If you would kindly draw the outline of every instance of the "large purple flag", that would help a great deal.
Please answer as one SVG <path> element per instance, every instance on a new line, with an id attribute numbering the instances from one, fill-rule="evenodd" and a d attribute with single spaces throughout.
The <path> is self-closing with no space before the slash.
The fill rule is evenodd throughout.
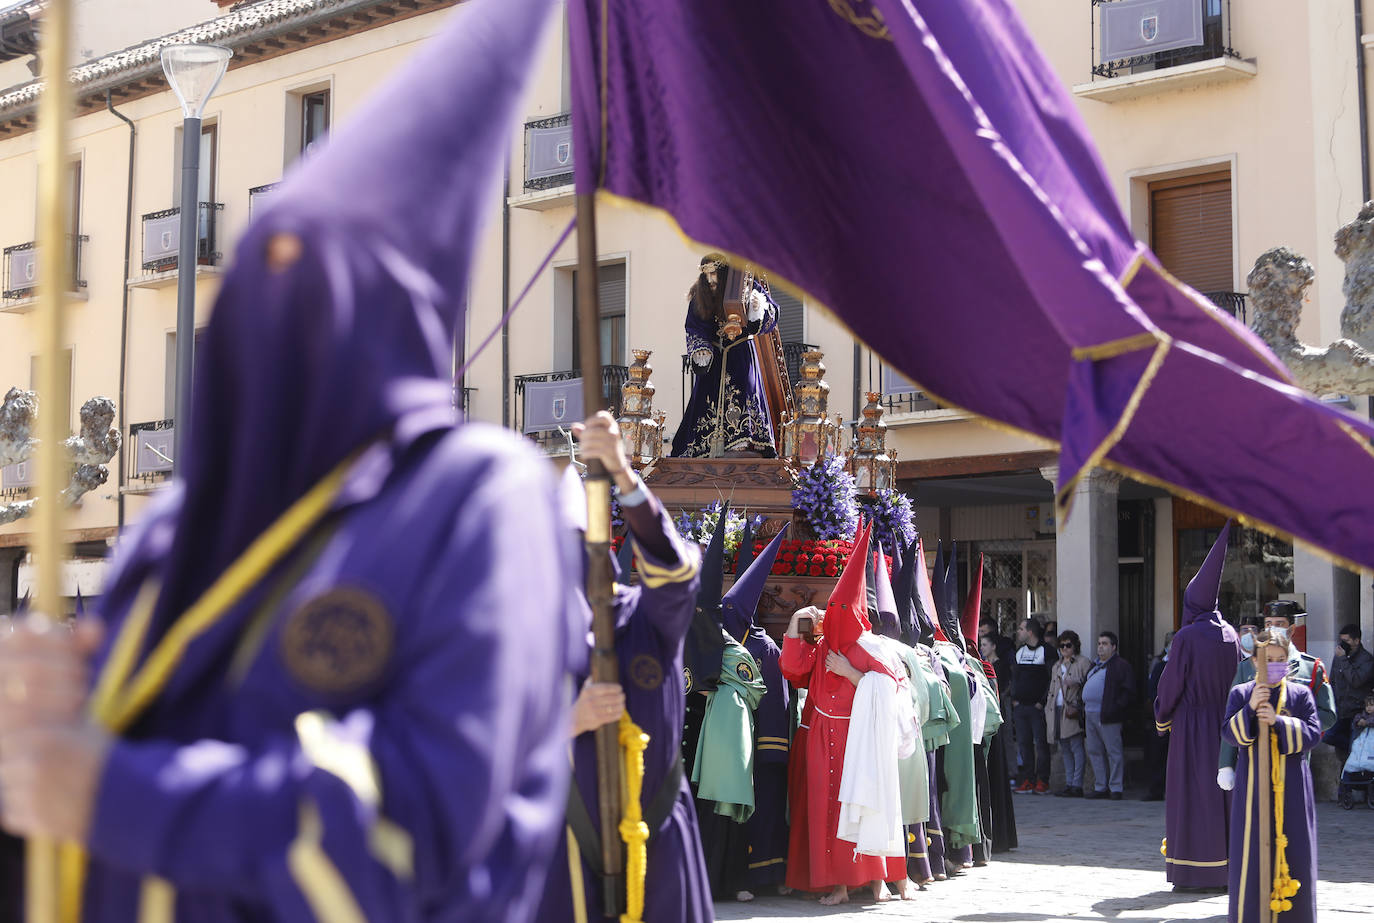
<path id="1" fill-rule="evenodd" d="M 1153 254 L 1133 238 L 1074 104 L 1006 0 L 696 0 L 689 4 L 646 4 L 632 0 L 574 0 L 570 5 L 577 185 L 663 210 L 689 237 L 747 260 L 824 304 L 906 375 L 939 399 L 1061 446 L 1057 509 L 1065 517 L 1079 476 L 1099 464 L 1166 487 L 1259 526 L 1318 546 L 1345 562 L 1374 566 L 1374 493 L 1361 486 L 1374 482 L 1373 428 L 1293 387 L 1285 368 L 1250 332 L 1163 271 Z M 1328 476 L 1311 477 L 1316 462 Z"/>

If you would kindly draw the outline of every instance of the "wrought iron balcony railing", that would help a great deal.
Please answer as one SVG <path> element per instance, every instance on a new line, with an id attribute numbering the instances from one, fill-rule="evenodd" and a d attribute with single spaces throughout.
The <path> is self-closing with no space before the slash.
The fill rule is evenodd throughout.
<path id="1" fill-rule="evenodd" d="M 1226 292 L 1208 292 L 1203 294 L 1216 305 L 1231 316 L 1243 324 L 1247 324 L 1246 309 L 1246 301 L 1247 297 L 1246 293 Z"/>
<path id="2" fill-rule="evenodd" d="M 38 274 L 38 253 L 36 242 L 31 241 L 3 249 L 3 290 L 0 295 L 5 302 L 16 301 L 33 297 L 36 293 Z M 67 235 L 71 275 L 71 279 L 67 291 L 76 292 L 87 287 L 82 264 L 83 244 L 89 240 L 88 235 L 72 235 Z"/>
<path id="3" fill-rule="evenodd" d="M 515 430 L 525 432 L 530 417 L 527 399 L 530 384 L 566 381 L 582 378 L 581 370 L 564 370 L 516 376 L 514 380 L 515 396 Z M 628 379 L 628 365 L 602 365 L 600 369 L 601 395 L 613 416 L 618 416 L 621 408 L 621 387 Z M 546 426 L 542 432 L 529 432 L 529 436 L 545 448 L 557 448 L 563 444 L 555 426 Z M 587 414 L 584 409 L 580 414 L 575 407 L 566 407 L 561 423 L 566 428 L 579 421 Z M 580 401 L 580 391 L 575 399 Z"/>
<path id="4" fill-rule="evenodd" d="M 573 141 L 570 114 L 565 113 L 553 117 L 528 121 L 525 125 L 525 163 L 524 188 L 527 192 L 546 190 L 573 183 L 574 158 Z"/>
<path id="5" fill-rule="evenodd" d="M 1107 79 L 1221 58 L 1241 58 L 1231 44 L 1231 0 L 1162 0 L 1144 5 L 1138 0 L 1091 0 L 1091 71 L 1094 79 Z M 1150 50 L 1157 43 L 1161 50 Z"/>
<path id="6" fill-rule="evenodd" d="M 251 222 L 257 210 L 265 206 L 270 200 L 275 189 L 280 185 L 280 181 L 249 188 L 249 218 Z"/>
<path id="7" fill-rule="evenodd" d="M 180 236 L 180 207 L 142 215 L 142 269 L 147 273 L 163 272 L 177 268 Z M 217 233 L 218 213 L 223 210 L 223 203 L 201 202 L 198 206 L 198 228 L 197 261 L 199 265 L 217 265 L 222 255 L 217 249 Z"/>

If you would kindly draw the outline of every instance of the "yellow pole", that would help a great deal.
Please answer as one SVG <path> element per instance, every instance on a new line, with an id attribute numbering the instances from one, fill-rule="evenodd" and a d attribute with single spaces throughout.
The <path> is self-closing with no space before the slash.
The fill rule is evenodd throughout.
<path id="1" fill-rule="evenodd" d="M 49 0 L 41 23 L 42 45 L 41 62 L 46 79 L 40 99 L 38 129 L 39 176 L 38 228 L 39 292 L 38 355 L 39 359 L 38 470 L 34 546 L 38 575 L 35 611 L 54 618 L 61 618 L 60 569 L 62 557 L 59 495 L 65 484 L 61 445 L 67 434 L 69 421 L 59 415 L 68 406 L 66 398 L 71 382 L 62 380 L 63 300 L 70 283 L 68 233 L 77 229 L 65 227 L 70 208 L 67 198 L 66 165 L 72 93 L 68 78 L 70 54 L 71 0 Z M 26 858 L 26 918 L 29 923 L 58 923 L 57 855 L 56 845 L 48 839 L 35 837 L 28 840 Z"/>

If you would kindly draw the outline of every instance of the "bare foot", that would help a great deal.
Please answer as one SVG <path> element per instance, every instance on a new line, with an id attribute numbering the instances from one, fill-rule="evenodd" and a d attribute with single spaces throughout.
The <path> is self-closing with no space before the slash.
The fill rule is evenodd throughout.
<path id="1" fill-rule="evenodd" d="M 785 885 L 777 885 L 777 893 L 781 896 L 786 896 L 792 893 L 792 889 Z"/>
<path id="2" fill-rule="evenodd" d="M 916 886 L 908 877 L 896 882 L 897 893 L 901 900 L 916 900 L 917 890 Z"/>
<path id="3" fill-rule="evenodd" d="M 848 901 L 848 890 L 846 886 L 837 886 L 832 892 L 820 898 L 819 903 L 825 906 L 834 906 Z"/>
<path id="4" fill-rule="evenodd" d="M 745 890 L 740 890 L 735 894 L 735 899 L 740 902 L 746 902 L 754 900 L 755 896 L 752 892 Z"/>
<path id="5" fill-rule="evenodd" d="M 947 880 L 947 875 L 942 873 L 933 875 L 932 881 L 943 881 Z"/>
<path id="6" fill-rule="evenodd" d="M 886 884 L 881 880 L 875 879 L 870 885 L 872 892 L 874 902 L 879 903 L 886 902 L 891 900 L 891 895 L 887 888 Z"/>

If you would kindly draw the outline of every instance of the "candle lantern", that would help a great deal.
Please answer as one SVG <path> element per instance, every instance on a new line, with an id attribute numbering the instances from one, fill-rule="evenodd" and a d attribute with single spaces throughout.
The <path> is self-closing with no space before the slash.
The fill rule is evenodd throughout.
<path id="1" fill-rule="evenodd" d="M 855 481 L 858 490 L 872 496 L 876 491 L 894 488 L 896 481 L 896 462 L 895 453 L 889 454 L 886 444 L 887 426 L 882 419 L 884 408 L 880 402 L 881 394 L 877 392 L 866 392 L 868 403 L 863 409 L 848 459 L 848 468 Z"/>
<path id="2" fill-rule="evenodd" d="M 634 362 L 628 367 L 628 376 L 622 387 L 622 409 L 618 424 L 632 466 L 638 471 L 656 462 L 662 455 L 665 414 L 654 412 L 652 403 L 655 387 L 649 378 L 652 368 L 647 361 L 652 351 L 644 349 L 633 349 Z"/>
<path id="3" fill-rule="evenodd" d="M 828 400 L 830 387 L 823 377 L 825 370 L 820 349 L 803 352 L 799 380 L 794 387 L 794 411 L 782 424 L 782 454 L 788 465 L 794 469 L 808 467 L 826 455 L 840 452 L 840 425 L 828 417 Z"/>

